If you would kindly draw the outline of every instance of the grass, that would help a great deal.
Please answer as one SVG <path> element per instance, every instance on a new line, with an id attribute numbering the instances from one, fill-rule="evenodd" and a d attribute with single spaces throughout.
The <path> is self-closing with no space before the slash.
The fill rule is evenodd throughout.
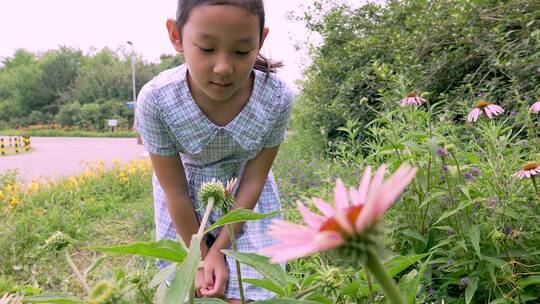
<path id="1" fill-rule="evenodd" d="M 35 181 L 26 188 L 20 185 L 13 174 L 3 176 L 0 180 L 0 276 L 0 293 L 23 291 L 27 294 L 38 293 L 44 291 L 68 291 L 80 294 L 82 290 L 63 259 L 44 250 L 45 241 L 56 231 L 61 231 L 77 241 L 71 252 L 74 263 L 83 270 L 102 254 L 84 248 L 94 245 L 128 244 L 137 241 L 148 241 L 154 239 L 151 185 L 151 171 L 148 161 L 138 161 L 127 164 L 115 163 L 112 169 L 106 169 L 103 163 L 91 165 L 85 173 L 58 181 Z M 125 271 L 147 269 L 154 271 L 153 260 L 124 256 L 111 256 L 89 279 L 90 283 L 104 277 L 114 275 L 120 267 Z"/>

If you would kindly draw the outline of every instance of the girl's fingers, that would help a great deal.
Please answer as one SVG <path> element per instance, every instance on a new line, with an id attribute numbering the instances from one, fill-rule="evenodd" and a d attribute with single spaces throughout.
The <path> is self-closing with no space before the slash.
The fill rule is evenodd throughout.
<path id="1" fill-rule="evenodd" d="M 205 264 L 204 271 L 204 276 L 205 284 L 206 288 L 211 289 L 214 285 L 214 272 L 212 268 L 208 267 Z"/>

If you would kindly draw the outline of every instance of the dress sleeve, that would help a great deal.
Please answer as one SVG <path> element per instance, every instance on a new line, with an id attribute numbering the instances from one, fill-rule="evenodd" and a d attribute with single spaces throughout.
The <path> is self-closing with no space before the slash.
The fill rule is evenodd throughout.
<path id="1" fill-rule="evenodd" d="M 157 102 L 156 94 L 150 83 L 142 88 L 137 99 L 137 105 L 134 129 L 141 135 L 145 148 L 149 153 L 160 156 L 171 156 L 179 153 L 174 141 L 171 137 L 167 125 L 164 120 Z"/>
<path id="2" fill-rule="evenodd" d="M 292 110 L 292 106 L 295 98 L 294 92 L 288 88 L 286 88 L 283 93 L 278 103 L 280 107 L 279 111 L 276 112 L 276 116 L 271 127 L 268 135 L 265 142 L 264 147 L 269 148 L 274 147 L 280 145 L 284 141 Z"/>

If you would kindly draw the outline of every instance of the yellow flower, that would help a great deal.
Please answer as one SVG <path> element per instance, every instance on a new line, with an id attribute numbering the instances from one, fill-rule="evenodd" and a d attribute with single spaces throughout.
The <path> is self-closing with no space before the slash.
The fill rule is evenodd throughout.
<path id="1" fill-rule="evenodd" d="M 70 176 L 68 179 L 68 185 L 70 188 L 74 188 L 78 186 L 78 181 L 77 177 L 73 176 Z"/>
<path id="2" fill-rule="evenodd" d="M 114 159 L 113 162 L 114 165 L 119 165 L 120 164 L 120 160 L 118 159 Z"/>
<path id="3" fill-rule="evenodd" d="M 38 191 L 39 189 L 39 185 L 35 179 L 34 178 L 28 188 L 29 189 L 32 191 Z"/>
<path id="4" fill-rule="evenodd" d="M 5 188 L 5 190 L 8 195 L 12 195 L 13 193 L 13 188 L 12 184 L 8 184 Z"/>
<path id="5" fill-rule="evenodd" d="M 2 200 L 6 197 L 5 196 L 1 190 L 0 192 L 0 200 Z"/>
<path id="6" fill-rule="evenodd" d="M 19 204 L 19 200 L 15 197 L 12 197 L 10 202 L 9 203 L 8 207 L 10 207 L 10 208 L 18 204 Z"/>

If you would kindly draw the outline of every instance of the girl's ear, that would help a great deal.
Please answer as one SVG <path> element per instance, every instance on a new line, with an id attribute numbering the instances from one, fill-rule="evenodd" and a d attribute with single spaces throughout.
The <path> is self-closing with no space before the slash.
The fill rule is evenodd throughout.
<path id="1" fill-rule="evenodd" d="M 269 32 L 269 28 L 268 27 L 264 27 L 263 30 L 261 37 L 261 39 L 259 45 L 259 50 L 262 49 L 264 42 Z"/>
<path id="2" fill-rule="evenodd" d="M 169 35 L 169 38 L 173 46 L 177 52 L 182 53 L 183 53 L 183 49 L 182 40 L 181 34 L 177 27 L 176 22 L 174 19 L 168 19 L 166 23 L 167 30 Z"/>

